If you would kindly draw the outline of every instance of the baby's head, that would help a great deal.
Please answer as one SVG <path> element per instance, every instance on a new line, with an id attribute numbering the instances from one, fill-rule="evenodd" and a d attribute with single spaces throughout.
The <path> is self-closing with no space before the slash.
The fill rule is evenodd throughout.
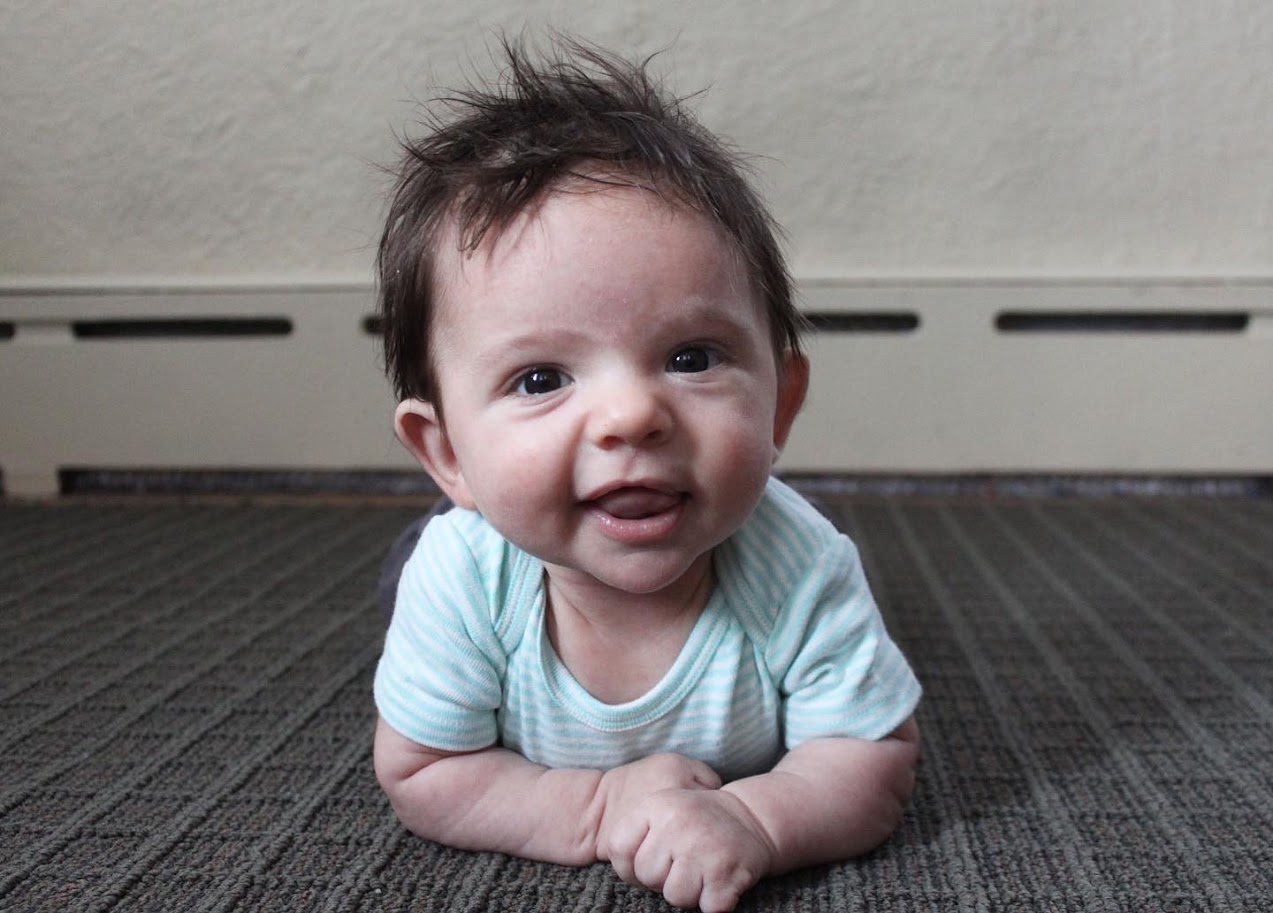
<path id="1" fill-rule="evenodd" d="M 520 48 L 506 45 L 510 65 L 503 83 L 491 92 L 470 91 L 454 102 L 458 115 L 409 148 L 379 255 L 387 358 L 400 400 L 395 420 L 398 436 L 456 505 L 478 511 L 504 538 L 543 561 L 549 578 L 635 594 L 669 593 L 681 586 L 699 595 L 710 576 L 712 550 L 741 527 L 763 495 L 772 465 L 803 400 L 807 376 L 788 276 L 767 214 L 727 150 L 652 84 L 644 69 L 572 43 L 544 66 L 532 66 Z"/>
<path id="2" fill-rule="evenodd" d="M 442 245 L 457 241 L 464 252 L 475 252 L 548 194 L 583 181 L 622 183 L 656 192 L 674 205 L 690 208 L 715 224 L 741 261 L 755 297 L 764 304 L 779 365 L 786 353 L 799 353 L 803 320 L 794 305 L 790 279 L 770 214 L 747 182 L 740 160 L 689 114 L 679 99 L 668 96 L 647 72 L 648 61 L 636 65 L 575 41 L 562 39 L 542 63 L 536 62 L 519 42 L 504 41 L 507 67 L 500 81 L 488 89 L 470 88 L 443 102 L 449 116 L 434 116 L 425 137 L 407 144 L 377 258 L 386 366 L 399 399 L 429 402 L 441 413 L 441 400 L 431 339 L 446 267 L 457 258 L 443 255 Z"/>

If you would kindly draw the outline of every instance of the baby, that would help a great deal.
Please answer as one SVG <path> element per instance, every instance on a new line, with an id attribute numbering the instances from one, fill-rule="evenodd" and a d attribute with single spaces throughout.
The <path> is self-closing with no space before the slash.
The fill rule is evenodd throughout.
<path id="1" fill-rule="evenodd" d="M 805 397 L 809 374 L 787 272 L 769 216 L 729 152 L 637 65 L 564 40 L 542 61 L 510 41 L 506 72 L 494 87 L 459 94 L 426 137 L 407 146 L 378 260 L 387 361 L 398 395 L 396 434 L 455 506 L 427 523 L 399 579 L 377 681 L 376 775 L 406 828 L 447 845 L 572 865 L 608 861 L 625 881 L 660 891 L 673 905 L 726 912 L 763 876 L 858 855 L 882 843 L 896 827 L 913 788 L 920 686 L 883 627 L 852 543 L 770 471 Z"/>

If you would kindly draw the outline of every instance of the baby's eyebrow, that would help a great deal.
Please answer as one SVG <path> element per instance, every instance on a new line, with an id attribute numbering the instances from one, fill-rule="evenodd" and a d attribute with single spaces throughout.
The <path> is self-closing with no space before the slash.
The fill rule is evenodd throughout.
<path id="1" fill-rule="evenodd" d="M 587 342 L 586 334 L 568 327 L 562 327 L 549 330 L 527 331 L 510 327 L 508 333 L 502 335 L 498 330 L 483 340 L 481 350 L 484 357 L 493 360 L 516 360 L 528 357 L 541 356 Z"/>
<path id="2" fill-rule="evenodd" d="M 680 330 L 692 336 L 703 332 L 732 334 L 745 333 L 752 327 L 745 311 L 746 303 L 723 304 L 718 302 L 710 302 L 688 307 L 684 312 L 668 322 L 668 329 L 674 331 Z"/>
<path id="3" fill-rule="evenodd" d="M 563 325 L 530 329 L 518 326 L 499 327 L 483 336 L 480 346 L 482 360 L 499 363 L 543 360 L 550 360 L 580 348 L 593 348 L 606 331 L 595 324 L 583 329 L 570 325 Z M 666 346 L 707 337 L 735 340 L 748 334 L 752 328 L 747 301 L 728 302 L 691 299 L 685 301 L 680 309 L 659 323 L 648 323 L 643 331 L 644 338 L 653 345 Z M 625 332 L 618 341 L 629 342 L 631 337 Z"/>

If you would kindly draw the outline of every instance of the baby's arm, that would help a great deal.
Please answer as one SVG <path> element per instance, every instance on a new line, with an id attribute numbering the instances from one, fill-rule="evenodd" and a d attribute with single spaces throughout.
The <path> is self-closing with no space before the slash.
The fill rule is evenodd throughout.
<path id="1" fill-rule="evenodd" d="M 662 892 L 669 902 L 680 907 L 699 907 L 707 913 L 731 910 L 743 892 L 762 877 L 818 863 L 843 860 L 867 852 L 885 840 L 897 826 L 913 789 L 919 744 L 918 727 L 912 718 L 879 742 L 845 738 L 820 739 L 804 743 L 787 754 L 770 773 L 738 780 L 712 792 L 663 791 L 653 796 L 609 834 L 601 850 L 624 879 Z"/>
<path id="2" fill-rule="evenodd" d="M 513 751 L 494 747 L 470 753 L 452 753 L 430 750 L 402 736 L 382 719 L 376 731 L 374 756 L 377 776 L 399 818 L 408 829 L 423 837 L 457 848 L 499 852 L 566 865 L 586 865 L 598 860 L 597 849 L 601 834 L 651 795 L 662 790 L 700 791 L 719 788 L 720 780 L 708 765 L 674 754 L 660 754 L 605 772 L 582 769 L 550 769 L 533 763 Z"/>
<path id="3" fill-rule="evenodd" d="M 722 789 L 738 797 L 754 816 L 776 848 L 769 875 L 819 863 L 838 861 L 861 855 L 883 843 L 897 827 L 913 792 L 915 767 L 919 756 L 919 729 L 913 717 L 881 741 L 840 738 L 811 740 L 790 751 L 770 773 L 729 783 Z"/>

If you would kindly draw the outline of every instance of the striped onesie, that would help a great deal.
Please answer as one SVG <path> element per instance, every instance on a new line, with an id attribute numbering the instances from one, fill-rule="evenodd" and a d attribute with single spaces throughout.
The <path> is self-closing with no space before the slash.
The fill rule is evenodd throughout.
<path id="1" fill-rule="evenodd" d="M 543 766 L 608 769 L 666 750 L 707 762 L 726 781 L 770 770 L 784 751 L 818 736 L 881 739 L 907 719 L 919 701 L 920 687 L 904 657 L 886 633 L 853 544 L 796 492 L 773 478 L 748 522 L 713 552 L 716 588 L 673 666 L 647 694 L 625 704 L 605 704 L 590 696 L 558 659 L 547 635 L 542 563 L 505 540 L 475 512 L 455 509 L 429 522 L 400 579 L 395 610 L 375 679 L 375 699 L 382 718 L 402 735 L 436 751 L 470 751 L 500 744 Z"/>

